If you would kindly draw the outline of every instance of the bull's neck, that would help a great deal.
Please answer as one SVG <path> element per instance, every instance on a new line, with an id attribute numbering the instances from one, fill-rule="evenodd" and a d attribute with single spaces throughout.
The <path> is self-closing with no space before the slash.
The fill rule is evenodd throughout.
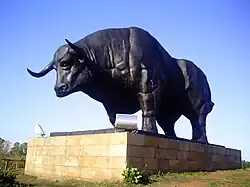
<path id="1" fill-rule="evenodd" d="M 86 44 L 82 46 L 82 50 L 83 49 L 85 54 L 87 58 L 91 60 L 92 62 L 97 63 L 97 61 L 94 51 L 89 45 Z"/>
<path id="2" fill-rule="evenodd" d="M 109 102 L 113 102 L 113 97 L 117 97 L 117 95 L 120 95 L 120 92 L 123 88 L 123 86 L 117 81 L 112 78 L 107 72 L 103 71 L 95 75 L 95 77 L 87 84 L 85 84 L 81 91 L 83 92 L 92 98 L 100 102 L 109 103 Z"/>

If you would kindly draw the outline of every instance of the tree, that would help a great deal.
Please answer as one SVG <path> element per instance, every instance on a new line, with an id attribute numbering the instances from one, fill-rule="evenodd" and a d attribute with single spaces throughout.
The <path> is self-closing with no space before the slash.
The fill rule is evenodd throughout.
<path id="1" fill-rule="evenodd" d="M 11 143 L 10 142 L 5 140 L 1 138 L 0 139 L 0 156 L 7 156 L 10 150 Z"/>
<path id="2" fill-rule="evenodd" d="M 21 156 L 26 156 L 27 152 L 27 144 L 26 142 L 21 144 L 19 142 L 15 142 L 17 143 L 14 143 L 13 147 L 11 148 L 10 153 L 12 156 L 19 156 L 23 157 Z"/>
<path id="3" fill-rule="evenodd" d="M 18 142 L 14 143 L 14 144 L 11 148 L 11 142 L 9 141 L 3 140 L 5 139 L 0 138 L 0 157 L 12 156 L 21 157 L 25 157 L 27 153 L 27 143 L 25 142 L 21 144 Z"/>

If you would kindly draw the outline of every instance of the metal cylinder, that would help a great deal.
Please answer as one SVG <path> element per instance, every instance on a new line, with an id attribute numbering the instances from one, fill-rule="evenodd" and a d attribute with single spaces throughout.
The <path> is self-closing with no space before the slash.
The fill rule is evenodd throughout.
<path id="1" fill-rule="evenodd" d="M 118 114 L 116 115 L 115 128 L 120 129 L 125 129 L 136 130 L 138 129 L 137 124 L 137 116 L 135 115 L 122 114 Z"/>

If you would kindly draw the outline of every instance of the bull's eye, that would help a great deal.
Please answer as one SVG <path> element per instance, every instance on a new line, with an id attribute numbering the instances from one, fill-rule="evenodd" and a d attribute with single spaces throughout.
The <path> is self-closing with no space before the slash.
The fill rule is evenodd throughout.
<path id="1" fill-rule="evenodd" d="M 69 68 L 70 66 L 69 62 L 65 61 L 62 61 L 60 64 L 61 67 L 65 69 Z"/>

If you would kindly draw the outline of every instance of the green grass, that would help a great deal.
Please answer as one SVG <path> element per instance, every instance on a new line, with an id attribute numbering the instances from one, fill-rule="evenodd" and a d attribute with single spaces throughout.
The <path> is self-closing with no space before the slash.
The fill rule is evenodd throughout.
<path id="1" fill-rule="evenodd" d="M 21 174 L 18 176 L 19 181 L 28 184 L 32 184 L 32 186 L 37 187 L 76 187 L 74 186 L 81 187 L 133 187 L 152 186 L 163 187 L 173 183 L 176 187 L 180 186 L 181 187 L 191 183 L 192 185 L 197 183 L 199 187 L 207 186 L 210 187 L 225 186 L 246 187 L 250 187 L 250 170 L 239 169 L 239 170 L 224 171 L 210 172 L 198 172 L 176 173 L 170 173 L 154 175 L 150 177 L 150 183 L 146 185 L 141 184 L 137 185 L 126 184 L 120 181 L 105 181 L 99 182 L 79 180 L 52 181 L 45 180 L 39 179 L 35 177 L 28 176 Z"/>

